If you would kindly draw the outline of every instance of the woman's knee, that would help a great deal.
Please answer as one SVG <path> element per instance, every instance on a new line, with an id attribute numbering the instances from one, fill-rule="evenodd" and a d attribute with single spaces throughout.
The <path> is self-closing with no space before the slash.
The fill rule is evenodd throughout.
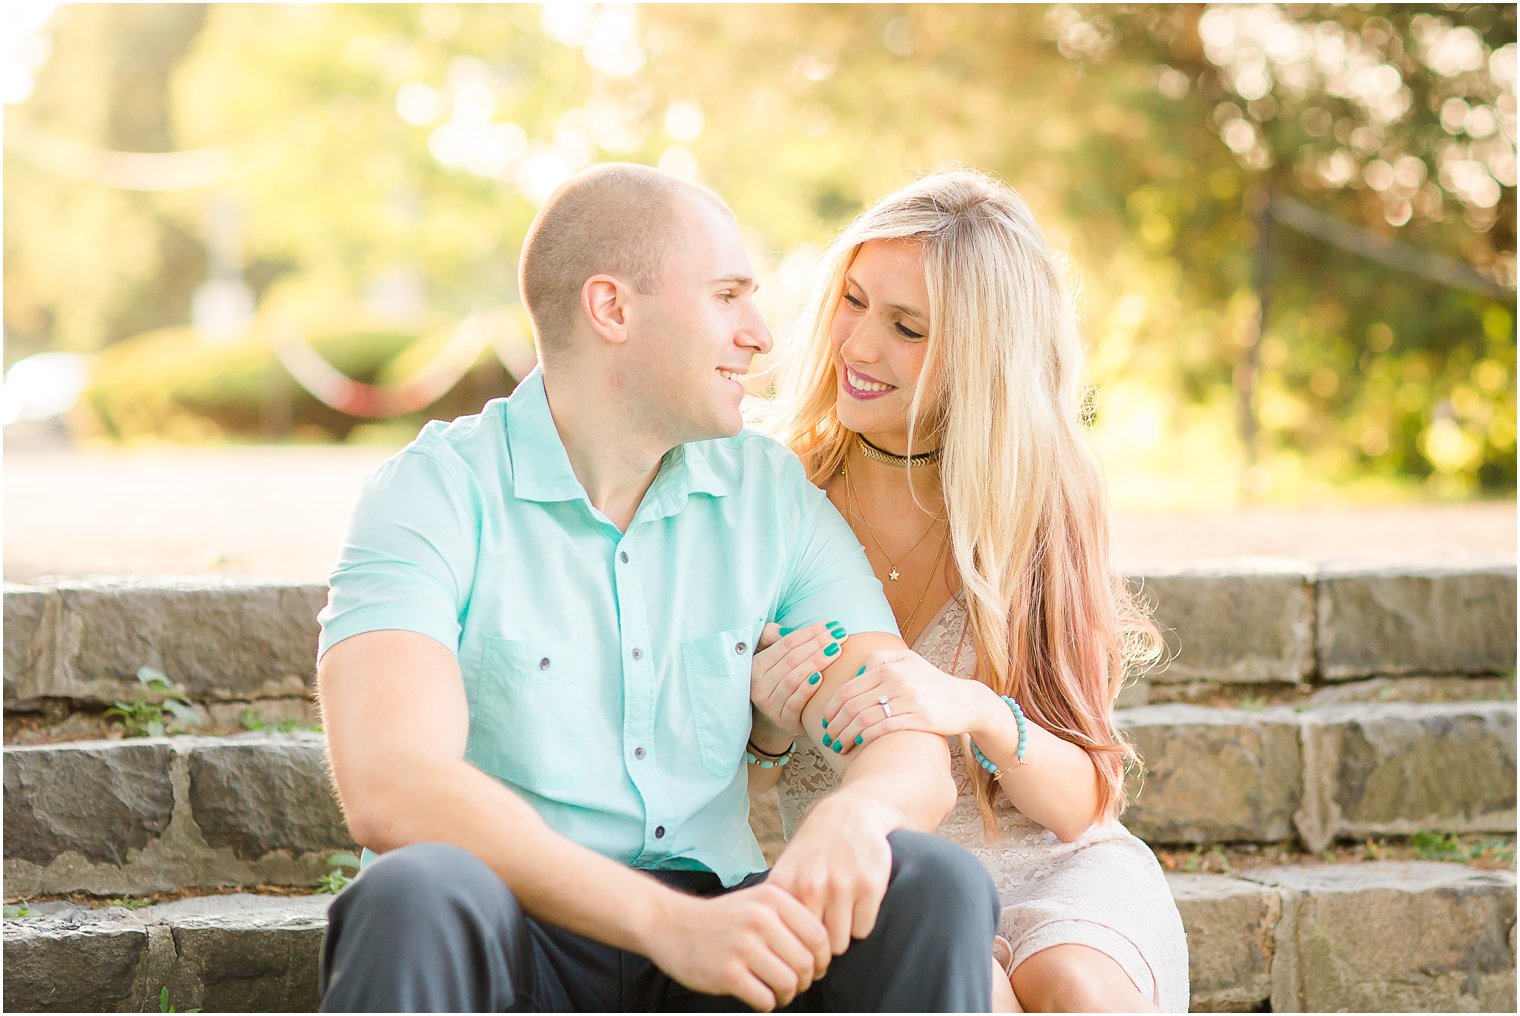
<path id="1" fill-rule="evenodd" d="M 893 873 L 889 896 L 896 893 L 911 897 L 914 910 L 926 917 L 935 912 L 943 913 L 957 925 L 971 928 L 989 943 L 996 929 L 1000 907 L 996 887 L 986 869 L 965 849 L 941 837 L 908 830 L 897 830 L 889 836 L 893 857 Z"/>
<path id="2" fill-rule="evenodd" d="M 1142 995 L 1117 961 L 1103 953 L 1083 946 L 1067 945 L 1052 947 L 1033 954 L 1013 971 L 1012 983 L 1019 1000 L 1026 1010 L 1041 1012 L 1120 1012 L 1155 1011 L 1155 1005 Z"/>

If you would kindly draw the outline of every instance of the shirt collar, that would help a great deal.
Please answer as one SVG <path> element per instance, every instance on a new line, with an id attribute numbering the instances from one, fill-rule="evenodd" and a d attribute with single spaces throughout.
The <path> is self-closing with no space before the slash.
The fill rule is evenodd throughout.
<path id="1" fill-rule="evenodd" d="M 514 494 L 521 499 L 542 502 L 589 500 L 571 465 L 548 404 L 541 368 L 536 368 L 523 378 L 508 399 L 505 414 L 507 447 L 511 462 Z M 719 476 L 709 459 L 706 441 L 681 445 L 668 452 L 638 514 L 644 516 L 646 505 L 661 516 L 678 512 L 689 495 L 700 493 L 718 497 L 729 494 L 729 484 Z"/>

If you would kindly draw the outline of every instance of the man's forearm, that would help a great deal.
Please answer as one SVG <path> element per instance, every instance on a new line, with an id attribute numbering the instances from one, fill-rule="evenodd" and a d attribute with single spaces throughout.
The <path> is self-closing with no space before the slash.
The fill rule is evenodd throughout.
<path id="1" fill-rule="evenodd" d="M 863 748 L 843 772 L 837 795 L 868 798 L 899 814 L 901 822 L 897 827 L 933 833 L 954 806 L 957 792 L 951 772 L 948 749 L 942 736 L 918 731 L 899 731 L 884 736 Z"/>
<path id="2" fill-rule="evenodd" d="M 376 778 L 370 786 L 384 786 L 381 800 L 371 804 L 366 846 L 381 852 L 420 842 L 445 842 L 465 848 L 483 859 L 513 892 L 526 914 L 617 947 L 648 955 L 648 940 L 662 921 L 663 912 L 685 900 L 680 894 L 557 833 L 520 797 L 494 779 L 462 760 L 435 757 L 422 761 L 413 758 Z"/>
<path id="3" fill-rule="evenodd" d="M 834 796 L 875 802 L 889 811 L 895 826 L 933 832 L 954 805 L 956 793 L 948 750 L 943 736 L 908 729 L 887 734 L 842 758 L 823 743 L 825 707 L 837 691 L 863 671 L 872 650 L 903 650 L 902 639 L 882 633 L 870 632 L 853 635 L 836 663 L 825 671 L 822 685 L 803 710 L 804 737 L 818 746 L 824 758 L 841 773 L 841 786 Z"/>

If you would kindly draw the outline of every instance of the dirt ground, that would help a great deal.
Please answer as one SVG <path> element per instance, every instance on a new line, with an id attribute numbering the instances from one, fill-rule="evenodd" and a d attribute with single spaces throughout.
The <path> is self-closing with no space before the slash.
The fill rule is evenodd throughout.
<path id="1" fill-rule="evenodd" d="M 322 581 L 333 563 L 363 477 L 391 453 L 381 448 L 305 447 L 162 448 L 112 452 L 7 444 L 4 459 L 4 578 L 21 583 L 42 577 L 99 573 L 218 573 Z M 1308 508 L 1256 507 L 1188 514 L 1151 514 L 1119 509 L 1115 519 L 1116 555 L 1127 571 L 1225 558 L 1272 557 L 1327 564 L 1514 562 L 1516 542 L 1516 504 L 1511 501 L 1459 504 Z"/>

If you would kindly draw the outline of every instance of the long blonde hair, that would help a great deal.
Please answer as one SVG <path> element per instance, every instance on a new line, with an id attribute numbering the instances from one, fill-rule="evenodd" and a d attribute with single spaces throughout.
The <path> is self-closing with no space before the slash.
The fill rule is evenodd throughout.
<path id="1" fill-rule="evenodd" d="M 929 175 L 885 197 L 855 219 L 826 251 L 796 339 L 778 367 L 778 397 L 764 413 L 766 427 L 800 456 L 813 483 L 823 486 L 839 471 L 854 435 L 843 427 L 835 412 L 836 387 L 830 331 L 848 268 L 861 245 L 872 240 L 907 240 L 920 245 L 931 319 L 922 378 L 936 378 L 933 392 L 920 383 L 911 400 L 907 430 L 911 450 L 942 446 L 939 469 L 953 552 L 966 597 L 977 678 L 1000 694 L 1016 697 L 1032 721 L 1089 752 L 1098 770 L 1101 813 L 1115 816 L 1125 809 L 1125 766 L 1139 761 L 1132 745 L 1113 724 L 1115 701 L 1127 676 L 1161 656 L 1161 636 L 1110 562 L 1108 514 L 1103 480 L 1083 426 L 1084 354 L 1073 303 L 1063 280 L 1064 262 L 1047 244 L 1026 202 L 1011 188 L 977 171 L 959 170 Z M 975 767 L 977 802 L 990 835 L 995 835 L 990 778 Z"/>

